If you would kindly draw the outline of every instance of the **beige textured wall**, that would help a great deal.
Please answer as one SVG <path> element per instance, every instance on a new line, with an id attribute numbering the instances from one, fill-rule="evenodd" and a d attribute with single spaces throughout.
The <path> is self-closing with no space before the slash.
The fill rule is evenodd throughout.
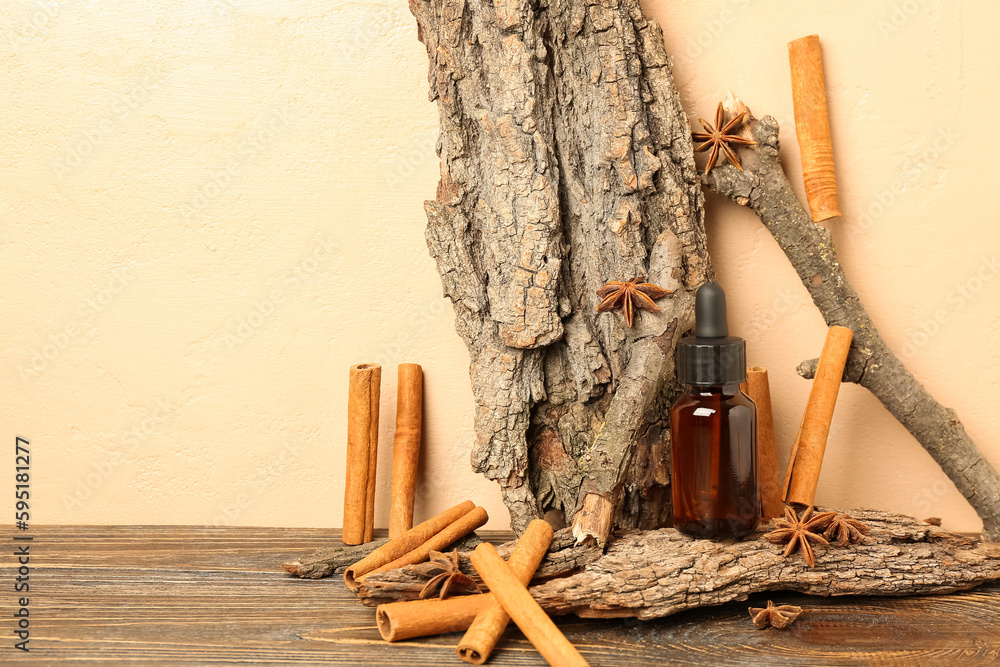
<path id="1" fill-rule="evenodd" d="M 382 442 L 391 441 L 396 363 L 415 360 L 426 367 L 426 443 L 418 519 L 469 496 L 492 511 L 491 528 L 507 526 L 498 490 L 468 470 L 472 407 L 465 353 L 424 244 L 422 200 L 434 194 L 436 111 L 426 98 L 426 57 L 404 3 L 289 2 L 238 0 L 91 3 L 21 0 L 0 6 L 0 259 L 5 275 L 0 334 L 0 418 L 6 438 L 28 437 L 32 444 L 33 520 L 45 523 L 149 523 L 338 526 L 341 517 L 347 366 L 374 360 L 384 364 Z M 888 341 L 939 400 L 956 408 L 976 441 L 1000 467 L 1000 430 L 998 228 L 993 217 L 991 147 L 975 136 L 998 103 L 994 85 L 1000 53 L 993 31 L 1000 14 L 995 3 L 877 2 L 649 1 L 646 9 L 663 23 L 685 106 L 692 116 L 708 116 L 727 87 L 783 123 L 783 152 L 788 173 L 798 175 L 785 42 L 818 31 L 824 44 L 844 218 L 831 223 L 844 266 Z M 820 348 L 824 325 L 782 254 L 751 214 L 710 196 L 708 215 L 713 258 L 730 296 L 732 327 L 748 339 L 751 363 L 770 368 L 782 453 L 793 438 L 809 387 L 793 368 Z M 945 519 L 946 527 L 974 531 L 979 521 L 925 453 L 865 390 L 848 385 L 842 393 L 819 492 L 823 504 L 876 506 Z M 382 448 L 380 486 L 387 496 L 389 448 Z M 387 506 L 381 503 L 377 524 L 386 525 Z"/>

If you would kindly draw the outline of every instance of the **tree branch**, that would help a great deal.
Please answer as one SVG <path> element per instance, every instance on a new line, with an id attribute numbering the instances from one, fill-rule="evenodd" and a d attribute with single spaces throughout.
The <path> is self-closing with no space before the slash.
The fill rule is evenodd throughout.
<path id="1" fill-rule="evenodd" d="M 615 512 L 619 507 L 621 488 L 626 482 L 641 430 L 651 422 L 650 414 L 660 399 L 665 384 L 674 377 L 674 352 L 679 337 L 693 326 L 693 297 L 683 289 L 675 276 L 681 275 L 682 258 L 680 242 L 669 232 L 663 232 L 652 250 L 649 281 L 675 292 L 661 310 L 636 325 L 631 355 L 617 390 L 614 395 L 593 444 L 581 458 L 581 469 L 585 476 L 581 489 L 585 493 L 580 510 L 574 515 L 573 533 L 577 541 L 594 540 L 601 545 L 605 544 L 614 523 Z"/>
<path id="2" fill-rule="evenodd" d="M 955 411 L 938 403 L 903 365 L 882 339 L 840 264 L 829 230 L 812 222 L 796 197 L 780 165 L 778 153 L 778 124 L 770 115 L 758 120 L 751 116 L 747 126 L 759 145 L 757 150 L 744 150 L 743 173 L 730 165 L 716 166 L 707 177 L 707 184 L 711 189 L 756 212 L 788 258 L 829 326 L 838 325 L 854 330 L 854 341 L 844 380 L 856 382 L 870 390 L 930 454 L 980 516 L 984 524 L 983 534 L 986 539 L 1000 540 L 1000 477 L 966 433 Z M 742 103 L 731 99 L 727 104 L 731 114 Z M 800 369 L 805 375 L 811 371 L 807 361 Z"/>

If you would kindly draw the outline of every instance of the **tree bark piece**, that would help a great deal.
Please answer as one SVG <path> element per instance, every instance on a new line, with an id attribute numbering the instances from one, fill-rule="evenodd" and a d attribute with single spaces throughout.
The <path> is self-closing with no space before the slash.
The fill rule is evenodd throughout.
<path id="1" fill-rule="evenodd" d="M 1000 476 L 968 436 L 955 411 L 938 403 L 904 366 L 882 339 L 840 264 L 828 230 L 813 223 L 798 201 L 781 167 L 778 154 L 778 123 L 771 117 L 751 118 L 748 127 L 759 144 L 758 150 L 743 151 L 743 173 L 727 165 L 715 167 L 706 178 L 709 187 L 739 204 L 753 208 L 784 251 L 829 326 L 846 326 L 854 331 L 853 354 L 849 355 L 845 376 L 870 390 L 930 454 L 984 521 L 984 538 L 1000 541 Z M 731 114 L 739 102 L 731 99 L 727 104 Z"/>
<path id="2" fill-rule="evenodd" d="M 406 363 L 398 366 L 396 426 L 394 434 L 389 535 L 391 539 L 403 534 L 412 527 L 414 495 L 416 483 L 422 432 L 423 398 L 423 372 L 420 364 Z"/>
<path id="3" fill-rule="evenodd" d="M 410 5 L 428 53 L 430 96 L 439 110 L 441 177 L 435 201 L 426 202 L 428 246 L 456 312 L 456 329 L 469 348 L 476 410 L 473 469 L 500 483 L 513 528 L 520 533 L 531 519 L 556 511 L 569 523 L 586 494 L 614 495 L 620 506 L 614 522 L 620 527 L 660 525 L 669 513 L 667 410 L 675 384 L 663 382 L 662 366 L 672 358 L 671 344 L 692 321 L 692 291 L 712 276 L 703 223 L 703 198 L 694 163 L 688 122 L 681 108 L 659 26 L 643 17 L 637 0 L 466 3 L 459 0 L 411 0 Z M 619 313 L 596 314 L 596 290 L 607 281 L 660 274 L 681 290 L 661 301 L 662 314 L 640 313 L 636 328 L 624 328 Z M 625 420 L 605 419 L 615 393 L 642 399 L 619 409 Z M 658 268 L 652 256 L 658 241 L 675 249 Z M 600 423 L 617 425 L 595 438 Z"/>
<path id="4" fill-rule="evenodd" d="M 844 547 L 816 547 L 816 568 L 809 568 L 798 555 L 782 558 L 783 545 L 773 545 L 762 538 L 769 529 L 767 525 L 743 541 L 698 540 L 673 529 L 630 532 L 610 542 L 605 553 L 585 566 L 544 581 L 536 579 L 529 592 L 550 615 L 571 614 L 587 617 L 633 617 L 652 619 L 688 609 L 744 599 L 755 592 L 789 590 L 820 596 L 863 595 L 901 596 L 951 592 L 972 588 L 984 582 L 1000 580 L 1000 545 L 948 532 L 930 524 L 890 512 L 860 509 L 847 512 L 870 527 L 870 532 L 861 543 Z M 357 593 L 363 603 L 370 606 L 395 599 L 411 599 L 418 593 L 395 586 L 406 570 L 396 570 L 371 576 Z M 572 562 L 571 552 L 587 548 L 564 539 L 560 551 L 570 552 L 559 559 L 563 563 Z"/>
<path id="5" fill-rule="evenodd" d="M 604 546 L 614 525 L 628 525 L 627 513 L 644 511 L 633 503 L 622 506 L 620 501 L 641 432 L 665 416 L 653 414 L 656 408 L 669 408 L 658 404 L 666 384 L 675 378 L 674 350 L 681 335 L 693 326 L 693 299 L 672 276 L 682 264 L 682 249 L 676 237 L 665 231 L 654 246 L 650 263 L 652 274 L 650 281 L 674 292 L 671 309 L 655 313 L 639 332 L 621 382 L 613 397 L 592 445 L 582 456 L 581 467 L 585 474 L 582 489 L 585 493 L 581 508 L 573 518 L 574 537 L 579 541 L 591 539 Z M 668 434 L 664 433 L 665 444 L 655 457 L 650 457 L 640 463 L 664 474 L 661 484 L 666 484 L 669 441 Z M 652 525 L 666 524 L 666 513 L 662 504 L 650 513 L 654 518 Z"/>
<path id="6" fill-rule="evenodd" d="M 317 579 L 333 575 L 341 574 L 352 564 L 366 557 L 378 548 L 387 543 L 388 539 L 377 539 L 358 545 L 340 545 L 333 547 L 326 547 L 318 549 L 307 557 L 282 563 L 282 568 L 288 573 L 301 578 Z"/>

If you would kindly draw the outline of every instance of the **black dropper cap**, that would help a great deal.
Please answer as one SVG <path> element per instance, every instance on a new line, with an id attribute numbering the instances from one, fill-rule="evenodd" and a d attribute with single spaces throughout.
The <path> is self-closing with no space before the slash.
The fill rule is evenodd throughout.
<path id="1" fill-rule="evenodd" d="M 696 293 L 695 310 L 696 321 L 694 335 L 682 338 L 678 344 L 677 374 L 679 383 L 686 385 L 719 386 L 746 381 L 746 364 L 745 339 L 729 335 L 727 319 L 725 294 L 721 286 L 712 281 L 702 285 Z"/>

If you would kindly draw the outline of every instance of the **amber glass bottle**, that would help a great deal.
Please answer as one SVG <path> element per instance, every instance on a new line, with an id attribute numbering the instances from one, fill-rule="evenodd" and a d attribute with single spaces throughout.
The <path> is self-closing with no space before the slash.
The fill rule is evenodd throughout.
<path id="1" fill-rule="evenodd" d="M 682 338 L 678 345 L 678 379 L 685 388 L 671 408 L 673 526 L 696 537 L 717 538 L 738 538 L 755 530 L 761 518 L 760 498 L 757 481 L 756 430 L 756 405 L 738 386 L 746 380 L 745 340 L 728 335 L 724 293 L 717 283 L 706 283 L 697 291 L 695 335 Z"/>

